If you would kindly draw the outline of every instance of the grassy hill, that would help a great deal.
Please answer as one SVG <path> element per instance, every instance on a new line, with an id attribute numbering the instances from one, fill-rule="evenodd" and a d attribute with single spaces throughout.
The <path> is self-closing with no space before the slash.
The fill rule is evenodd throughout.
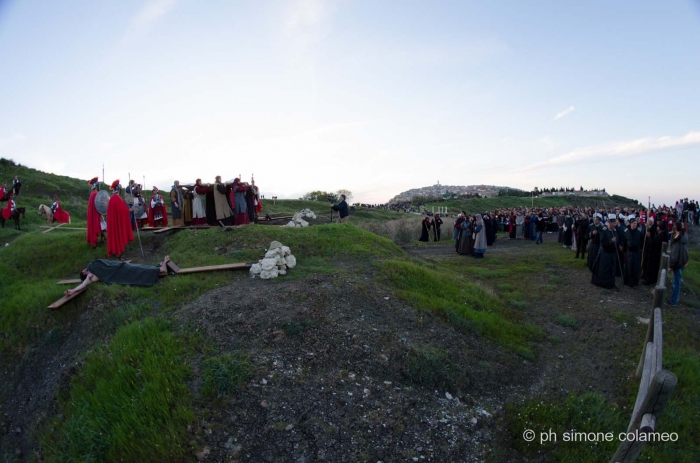
<path id="1" fill-rule="evenodd" d="M 124 254 L 137 263 L 155 264 L 166 254 L 182 267 L 258 261 L 273 239 L 291 248 L 299 264 L 284 277 L 269 281 L 251 278 L 244 272 L 220 272 L 167 276 L 150 288 L 97 284 L 56 312 L 45 309 L 67 289 L 54 283 L 63 278 L 74 278 L 89 261 L 106 256 L 104 245 L 94 250 L 85 243 L 83 231 L 38 232 L 39 222 L 29 221 L 28 231 L 0 230 L 0 240 L 12 236 L 9 246 L 0 248 L 0 387 L 0 457 L 5 461 L 183 462 L 188 461 L 410 461 L 423 455 L 426 461 L 454 461 L 468 454 L 485 461 L 608 461 L 615 444 L 527 446 L 521 438 L 523 428 L 622 432 L 636 395 L 636 384 L 629 376 L 639 358 L 646 327 L 636 319 L 648 317 L 649 291 L 625 288 L 617 294 L 591 287 L 587 268 L 547 235 L 543 246 L 500 238 L 480 262 L 454 253 L 452 242 L 417 243 L 416 215 L 358 208 L 348 224 L 327 224 L 327 202 L 265 201 L 265 213 L 286 214 L 310 207 L 322 218 L 309 228 L 291 228 L 255 225 L 233 230 L 186 230 L 163 235 L 142 234 L 145 260 L 134 241 Z M 664 365 L 680 378 L 659 430 L 680 433 L 678 443 L 648 446 L 641 455 L 647 462 L 692 461 L 700 450 L 697 398 L 700 394 L 700 337 L 695 312 L 700 306 L 700 258 L 695 236 L 681 306 L 664 314 Z M 43 185 L 44 194 L 27 193 L 26 202 L 44 200 L 53 184 L 84 209 L 88 191 L 86 183 L 5 164 L 1 175 L 13 177 L 12 167 L 31 185 Z M 492 198 L 465 205 L 490 209 L 521 198 Z"/>

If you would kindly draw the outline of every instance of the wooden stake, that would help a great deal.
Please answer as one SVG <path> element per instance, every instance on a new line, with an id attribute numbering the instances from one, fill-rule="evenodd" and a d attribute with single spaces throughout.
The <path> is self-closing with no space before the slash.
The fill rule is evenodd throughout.
<path id="1" fill-rule="evenodd" d="M 42 233 L 47 233 L 60 227 L 64 225 L 64 223 L 62 223 L 54 227 L 43 231 Z"/>
<path id="2" fill-rule="evenodd" d="M 233 264 L 228 264 L 209 266 L 198 267 L 188 268 L 181 268 L 177 273 L 178 275 L 203 272 L 223 270 L 227 270 L 244 269 L 249 268 L 249 264 L 243 263 L 235 263 Z"/>
<path id="3" fill-rule="evenodd" d="M 78 290 L 69 296 L 65 296 L 60 299 L 47 307 L 47 308 L 51 310 L 55 310 L 61 307 L 67 303 L 69 301 L 73 299 L 87 290 L 87 286 L 84 289 Z"/>

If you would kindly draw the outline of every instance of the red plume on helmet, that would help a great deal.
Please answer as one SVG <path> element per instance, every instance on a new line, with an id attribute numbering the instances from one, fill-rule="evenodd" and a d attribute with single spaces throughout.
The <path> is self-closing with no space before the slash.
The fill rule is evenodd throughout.
<path id="1" fill-rule="evenodd" d="M 97 177 L 95 177 L 91 179 L 88 183 L 88 184 L 92 186 L 94 184 L 99 181 L 99 178 Z"/>
<path id="2" fill-rule="evenodd" d="M 115 190 L 119 185 L 119 178 L 112 183 L 110 188 L 113 190 Z"/>

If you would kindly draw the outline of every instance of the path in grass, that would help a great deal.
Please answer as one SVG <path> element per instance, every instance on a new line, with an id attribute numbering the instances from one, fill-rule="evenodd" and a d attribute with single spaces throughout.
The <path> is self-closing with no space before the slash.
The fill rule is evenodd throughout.
<path id="1" fill-rule="evenodd" d="M 590 284 L 590 273 L 581 260 L 574 260 L 575 252 L 558 245 L 555 235 L 545 235 L 545 244 L 539 246 L 529 241 L 503 239 L 501 234 L 500 239 L 487 251 L 485 259 L 479 260 L 455 254 L 451 241 L 442 243 L 417 243 L 403 248 L 414 255 L 431 262 L 446 271 L 486 285 L 520 312 L 522 320 L 541 327 L 546 335 L 535 347 L 537 357 L 531 366 L 527 390 L 523 398 L 537 398 L 538 403 L 551 404 L 553 408 L 534 414 L 542 419 L 537 425 L 556 426 L 557 420 L 566 414 L 562 410 L 574 410 L 578 403 L 596 402 L 598 408 L 591 413 L 601 413 L 592 420 L 615 413 L 623 421 L 628 420 L 638 384 L 633 378 L 647 327 L 639 319 L 648 318 L 651 307 L 651 287 L 630 288 L 622 286 L 618 278 L 619 292 L 603 290 Z M 700 342 L 698 313 L 697 264 L 692 264 L 684 281 L 682 301 L 678 308 L 664 308 L 664 360 L 679 376 L 679 384 L 684 383 L 666 417 L 668 430 L 685 429 L 687 442 L 645 449 L 654 461 L 663 461 L 669 455 L 680 451 L 682 455 L 692 453 L 689 445 L 696 430 L 691 412 L 684 414 L 683 410 L 697 410 L 697 403 L 691 399 L 700 386 L 700 380 L 686 368 L 698 362 L 696 351 Z M 566 461 L 573 453 L 552 449 L 551 461 Z M 581 461 L 596 461 L 601 455 L 587 449 L 577 458 Z M 513 458 L 514 450 L 506 446 L 503 459 L 496 461 L 521 461 Z M 519 420 L 509 417 L 508 426 L 519 426 Z M 585 393 L 594 393 L 603 400 L 585 397 Z M 511 429 L 504 429 L 505 435 L 519 435 Z M 544 450 L 531 449 L 530 457 Z M 573 402 L 565 402 L 569 394 L 574 394 Z M 575 417 L 569 425 L 580 426 Z M 519 408 L 518 412 L 532 408 Z"/>

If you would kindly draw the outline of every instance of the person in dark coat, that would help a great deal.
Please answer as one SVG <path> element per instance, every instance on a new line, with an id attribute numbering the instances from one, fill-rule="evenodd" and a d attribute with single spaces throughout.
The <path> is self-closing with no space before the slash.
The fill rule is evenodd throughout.
<path id="1" fill-rule="evenodd" d="M 466 214 L 463 210 L 457 217 L 453 225 L 453 238 L 455 241 L 455 253 L 459 253 L 460 251 L 461 224 L 465 221 Z"/>
<path id="2" fill-rule="evenodd" d="M 443 223 L 442 219 L 441 219 L 439 214 L 435 214 L 433 221 L 433 227 L 434 241 L 439 242 L 441 238 L 441 226 Z"/>
<path id="3" fill-rule="evenodd" d="M 564 221 L 563 247 L 567 248 L 571 248 L 573 241 L 573 229 L 574 221 L 572 217 L 570 216 L 568 210 L 567 212 Z"/>
<path id="4" fill-rule="evenodd" d="M 465 215 L 465 220 L 460 224 L 461 231 L 459 240 L 458 253 L 462 255 L 471 255 L 473 248 L 473 239 L 472 235 L 473 229 L 473 225 L 469 217 Z"/>
<path id="5" fill-rule="evenodd" d="M 597 214 L 593 222 L 589 227 L 589 237 L 588 266 L 589 270 L 593 272 L 593 267 L 599 252 L 600 248 L 600 239 L 604 228 L 601 222 L 602 214 Z"/>
<path id="6" fill-rule="evenodd" d="M 487 246 L 492 246 L 495 241 L 495 225 L 493 220 L 490 215 L 484 213 L 483 217 Z"/>
<path id="7" fill-rule="evenodd" d="M 641 272 L 641 256 L 643 240 L 643 235 L 638 227 L 637 220 L 634 216 L 629 218 L 630 223 L 625 232 L 625 240 L 627 248 L 626 263 L 626 277 L 625 284 L 631 287 L 635 287 L 639 285 L 639 281 Z"/>
<path id="8" fill-rule="evenodd" d="M 682 274 L 684 270 L 688 265 L 690 256 L 687 248 L 688 242 L 688 237 L 685 231 L 685 224 L 681 222 L 676 222 L 673 233 L 670 246 L 669 261 L 669 268 L 673 276 L 672 291 L 671 298 L 667 301 L 668 305 L 676 306 L 679 302 L 682 279 Z"/>
<path id="9" fill-rule="evenodd" d="M 659 269 L 661 260 L 662 250 L 662 244 L 668 241 L 667 223 L 662 220 L 650 227 L 647 237 L 647 241 L 651 241 L 648 251 L 649 251 L 645 258 L 644 285 L 656 285 L 658 278 Z"/>
<path id="10" fill-rule="evenodd" d="M 622 276 L 624 281 L 626 278 L 626 273 L 625 269 L 626 265 L 626 249 L 625 232 L 626 228 L 624 224 L 626 217 L 624 214 L 618 214 L 618 224 L 616 228 L 617 245 L 618 255 L 619 262 L 620 264 L 617 270 L 617 276 Z"/>
<path id="11" fill-rule="evenodd" d="M 587 244 L 589 229 L 589 220 L 586 214 L 582 214 L 580 218 L 576 222 L 574 226 L 576 234 L 576 253 L 575 258 L 578 258 L 580 253 L 581 258 L 585 260 L 585 256 L 587 248 Z"/>
<path id="12" fill-rule="evenodd" d="M 594 267 L 591 283 L 598 286 L 608 289 L 617 289 L 615 283 L 615 278 L 617 265 L 616 240 L 614 229 L 615 227 L 616 217 L 611 214 L 608 218 L 607 228 L 603 230 L 600 240 L 601 244 L 601 249 L 597 257 Z"/>
<path id="13" fill-rule="evenodd" d="M 419 241 L 425 242 L 429 242 L 430 240 L 430 230 L 432 225 L 432 221 L 430 217 L 431 216 L 426 215 L 426 216 L 421 223 L 421 235 L 419 239 Z"/>

